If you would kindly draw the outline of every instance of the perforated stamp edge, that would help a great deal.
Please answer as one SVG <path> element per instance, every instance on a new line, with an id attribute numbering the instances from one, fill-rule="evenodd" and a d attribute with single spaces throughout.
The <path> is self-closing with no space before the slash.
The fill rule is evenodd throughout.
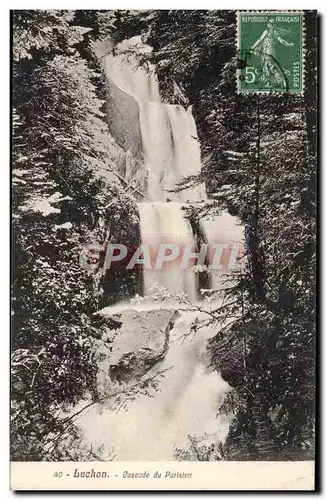
<path id="1" fill-rule="evenodd" d="M 245 91 L 240 88 L 240 80 L 241 70 L 237 67 L 235 73 L 236 93 L 243 96 L 250 95 L 265 95 L 269 96 L 274 95 L 282 97 L 286 94 L 297 96 L 304 96 L 305 84 L 307 76 L 305 66 L 306 37 L 306 31 L 304 19 L 305 13 L 303 10 L 236 10 L 236 40 L 237 56 L 239 56 L 241 47 L 240 38 L 241 26 L 240 28 L 241 16 L 243 14 L 285 14 L 289 13 L 301 15 L 302 41 L 302 55 L 301 60 L 302 68 L 302 88 L 300 92 L 296 92 L 288 91 L 289 92 L 274 90 L 251 90 Z"/>

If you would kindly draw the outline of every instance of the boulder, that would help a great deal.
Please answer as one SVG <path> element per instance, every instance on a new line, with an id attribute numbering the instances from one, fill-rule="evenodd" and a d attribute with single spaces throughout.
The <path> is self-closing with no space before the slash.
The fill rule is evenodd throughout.
<path id="1" fill-rule="evenodd" d="M 122 325 L 112 333 L 110 346 L 102 342 L 103 345 L 97 345 L 97 351 L 96 360 L 98 367 L 97 386 L 100 394 L 106 393 L 114 383 L 126 383 L 140 379 L 143 375 L 157 363 L 163 359 L 168 349 L 170 332 L 174 325 L 176 319 L 179 315 L 178 311 L 166 309 L 168 310 L 154 310 L 144 311 L 126 310 L 113 316 L 114 323 Z"/>

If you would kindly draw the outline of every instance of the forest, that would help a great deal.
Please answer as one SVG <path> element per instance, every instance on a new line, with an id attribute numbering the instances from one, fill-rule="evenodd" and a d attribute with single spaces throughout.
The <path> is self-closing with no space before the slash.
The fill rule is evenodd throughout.
<path id="1" fill-rule="evenodd" d="M 212 365 L 234 390 L 228 393 L 220 410 L 233 416 L 226 441 L 210 457 L 199 454 L 197 460 L 308 460 L 314 457 L 315 426 L 316 220 L 316 86 L 317 82 L 316 13 L 305 11 L 305 90 L 303 94 L 241 94 L 236 91 L 235 73 L 241 62 L 236 47 L 236 11 L 173 10 L 115 11 L 76 10 L 16 10 L 12 12 L 12 320 L 11 351 L 11 460 L 89 460 L 78 445 L 69 453 L 68 445 L 52 446 L 67 429 L 67 419 L 61 417 L 62 409 L 79 401 L 87 392 L 97 401 L 94 344 L 103 325 L 95 320 L 94 313 L 103 307 L 135 295 L 139 288 L 138 273 L 98 270 L 92 274 L 80 266 L 79 253 L 87 242 L 127 241 L 134 245 L 140 241 L 138 202 L 142 181 L 126 180 L 123 173 L 132 160 L 134 169 L 140 168 L 142 155 L 132 153 L 127 136 L 118 141 L 111 132 L 107 106 L 109 95 L 99 47 L 111 52 L 122 41 L 137 37 L 154 49 L 139 55 L 139 65 L 156 67 L 162 101 L 192 108 L 201 147 L 202 171 L 179 185 L 180 190 L 204 184 L 209 201 L 201 207 L 201 213 L 220 214 L 223 210 L 238 218 L 245 228 L 245 272 L 234 278 L 227 292 L 232 299 L 222 316 L 238 317 L 224 327 L 217 327 L 217 334 L 207 343 Z M 69 439 L 79 439 L 73 426 L 69 426 Z M 140 384 L 132 395 L 147 389 Z"/>

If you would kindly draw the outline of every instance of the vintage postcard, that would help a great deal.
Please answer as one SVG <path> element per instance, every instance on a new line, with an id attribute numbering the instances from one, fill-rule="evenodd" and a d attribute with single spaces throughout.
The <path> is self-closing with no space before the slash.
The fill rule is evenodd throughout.
<path id="1" fill-rule="evenodd" d="M 15 10 L 11 12 L 12 48 L 12 324 L 11 351 L 11 489 L 16 490 L 251 490 L 315 490 L 315 393 L 317 93 L 317 11 L 301 10 Z"/>

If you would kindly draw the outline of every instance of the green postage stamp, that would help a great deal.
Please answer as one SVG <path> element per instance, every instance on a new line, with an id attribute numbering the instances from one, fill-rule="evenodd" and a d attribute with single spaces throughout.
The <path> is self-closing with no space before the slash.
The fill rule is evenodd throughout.
<path id="1" fill-rule="evenodd" d="M 302 93 L 304 87 L 303 58 L 304 33 L 303 28 L 303 12 L 292 12 L 254 11 L 248 12 L 238 12 L 237 35 L 239 63 L 237 78 L 238 91 L 242 93 L 261 92 L 259 93 L 276 92 Z"/>

